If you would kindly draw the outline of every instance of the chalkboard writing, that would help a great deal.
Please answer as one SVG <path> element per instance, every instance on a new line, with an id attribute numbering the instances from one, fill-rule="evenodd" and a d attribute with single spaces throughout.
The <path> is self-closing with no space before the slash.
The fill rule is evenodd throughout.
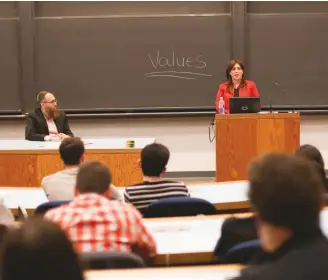
<path id="1" fill-rule="evenodd" d="M 161 54 L 160 50 L 157 50 L 156 54 L 147 53 L 152 69 L 156 70 L 158 71 L 149 72 L 144 74 L 146 78 L 163 77 L 175 78 L 186 79 L 195 79 L 198 77 L 204 76 L 210 77 L 213 75 L 206 73 L 200 72 L 201 69 L 206 70 L 207 64 L 202 54 L 198 54 L 194 56 L 187 56 L 179 55 L 173 50 L 170 57 L 162 55 Z M 170 70 L 175 69 L 177 70 Z"/>

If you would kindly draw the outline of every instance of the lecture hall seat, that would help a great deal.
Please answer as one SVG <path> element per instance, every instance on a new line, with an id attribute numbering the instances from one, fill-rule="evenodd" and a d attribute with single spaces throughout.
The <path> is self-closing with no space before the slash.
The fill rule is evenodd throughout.
<path id="1" fill-rule="evenodd" d="M 141 268 L 146 267 L 146 265 L 141 257 L 133 253 L 117 252 L 91 252 L 87 253 L 81 253 L 80 258 L 85 269 L 93 270 L 123 268 Z"/>
<path id="2" fill-rule="evenodd" d="M 34 214 L 35 215 L 39 215 L 43 216 L 48 210 L 58 207 L 62 205 L 67 204 L 71 202 L 70 200 L 60 200 L 56 201 L 51 201 L 43 203 L 36 208 Z"/>
<path id="3" fill-rule="evenodd" d="M 167 217 L 185 216 L 208 215 L 216 215 L 217 211 L 214 205 L 206 200 L 198 198 L 186 197 L 174 197 L 170 198 L 166 198 L 160 199 L 150 204 L 144 212 L 144 218 Z"/>

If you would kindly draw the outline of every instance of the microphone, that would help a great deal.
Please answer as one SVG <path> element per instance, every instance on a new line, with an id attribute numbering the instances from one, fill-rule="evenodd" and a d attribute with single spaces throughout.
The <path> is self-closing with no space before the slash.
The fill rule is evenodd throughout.
<path id="1" fill-rule="evenodd" d="M 274 85 L 276 86 L 283 91 L 286 97 L 290 102 L 291 100 L 290 95 L 289 95 L 287 90 L 283 87 L 282 87 L 278 81 L 274 81 Z M 293 103 L 291 101 L 292 112 L 295 113 L 295 111 Z"/>

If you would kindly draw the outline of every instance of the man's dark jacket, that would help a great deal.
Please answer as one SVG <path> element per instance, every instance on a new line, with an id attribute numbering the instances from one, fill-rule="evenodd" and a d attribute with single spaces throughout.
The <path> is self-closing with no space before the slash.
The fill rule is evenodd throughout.
<path id="1" fill-rule="evenodd" d="M 35 141 L 44 141 L 44 137 L 50 134 L 49 133 L 47 122 L 40 108 L 36 108 L 33 112 L 29 113 L 29 114 L 27 118 L 27 124 L 25 130 L 25 138 L 26 140 Z M 58 132 L 59 133 L 63 133 L 72 137 L 74 136 L 70 129 L 66 115 L 63 111 L 59 111 L 59 115 L 54 121 L 56 125 Z"/>

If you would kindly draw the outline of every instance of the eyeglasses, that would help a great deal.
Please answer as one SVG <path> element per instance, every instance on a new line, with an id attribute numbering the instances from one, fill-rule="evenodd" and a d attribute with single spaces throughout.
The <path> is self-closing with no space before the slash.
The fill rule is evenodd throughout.
<path id="1" fill-rule="evenodd" d="M 57 103 L 57 100 L 55 99 L 51 101 L 48 101 L 47 102 L 45 101 L 41 103 L 48 103 L 53 104 Z"/>

